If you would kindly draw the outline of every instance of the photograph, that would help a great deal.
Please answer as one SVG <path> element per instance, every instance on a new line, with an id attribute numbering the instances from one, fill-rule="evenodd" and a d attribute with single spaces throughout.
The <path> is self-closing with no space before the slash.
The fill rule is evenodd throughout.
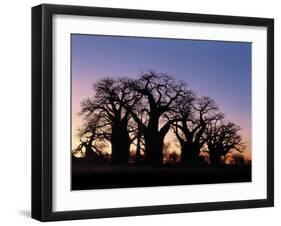
<path id="1" fill-rule="evenodd" d="M 252 98 L 252 42 L 181 39 L 158 37 L 137 37 L 72 33 L 70 37 L 71 41 L 71 135 L 71 190 L 81 190 L 115 188 L 164 186 L 197 185 L 223 183 L 252 182 L 251 132 Z"/>
<path id="2" fill-rule="evenodd" d="M 259 17 L 217 12 L 210 14 L 159 10 L 140 9 L 71 5 L 42 4 L 32 7 L 32 74 L 32 103 L 31 214 L 32 218 L 41 221 L 54 221 L 182 213 L 268 207 L 274 207 L 274 18 Z"/>

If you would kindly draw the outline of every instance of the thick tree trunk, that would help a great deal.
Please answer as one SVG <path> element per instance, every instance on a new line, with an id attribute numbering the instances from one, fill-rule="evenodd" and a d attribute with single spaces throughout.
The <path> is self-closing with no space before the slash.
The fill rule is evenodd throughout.
<path id="1" fill-rule="evenodd" d="M 218 150 L 211 150 L 213 149 L 209 150 L 209 156 L 211 164 L 211 165 L 216 166 L 221 166 L 222 164 L 221 159 L 221 155 L 216 151 Z"/>
<path id="2" fill-rule="evenodd" d="M 158 131 L 156 132 L 151 132 L 145 133 L 145 141 L 146 159 L 148 164 L 152 166 L 161 166 L 163 162 L 163 141 L 164 139 L 160 136 Z"/>
<path id="3" fill-rule="evenodd" d="M 163 157 L 163 153 L 162 151 L 163 147 L 163 143 L 164 137 L 161 137 L 159 131 L 158 132 L 159 117 L 160 117 L 155 111 L 155 114 L 150 115 L 150 117 L 148 125 L 144 133 L 145 141 L 146 158 L 149 165 L 154 166 L 158 166 L 162 165 Z"/>
<path id="4" fill-rule="evenodd" d="M 200 148 L 193 144 L 183 143 L 185 144 L 181 144 L 181 164 L 187 166 L 198 166 L 200 163 L 200 158 L 199 156 Z"/>
<path id="5" fill-rule="evenodd" d="M 117 122 L 112 125 L 111 143 L 112 147 L 111 162 L 115 164 L 118 164 L 127 165 L 129 160 L 130 139 L 129 134 L 127 128 L 127 124 L 123 122 Z"/>

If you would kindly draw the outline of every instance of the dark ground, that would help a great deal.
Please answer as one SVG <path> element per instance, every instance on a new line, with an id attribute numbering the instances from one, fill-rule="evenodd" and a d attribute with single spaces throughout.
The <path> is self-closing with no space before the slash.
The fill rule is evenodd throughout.
<path id="1" fill-rule="evenodd" d="M 159 168 L 154 168 L 142 166 L 138 167 L 130 166 L 125 167 L 119 166 L 97 166 L 93 167 L 92 164 L 86 163 L 73 163 L 72 168 L 72 190 L 83 190 L 90 189 L 132 187 L 162 186 L 175 185 L 207 184 L 216 183 L 251 182 L 251 166 L 227 166 L 217 167 L 203 166 L 199 168 L 193 168 L 170 166 L 166 166 Z"/>

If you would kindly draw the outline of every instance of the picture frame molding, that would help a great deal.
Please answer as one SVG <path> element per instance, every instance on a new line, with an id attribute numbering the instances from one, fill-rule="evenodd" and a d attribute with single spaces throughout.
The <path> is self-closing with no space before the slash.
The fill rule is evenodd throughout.
<path id="1" fill-rule="evenodd" d="M 274 20 L 267 18 L 261 18 L 230 16 L 186 13 L 124 9 L 59 5 L 43 4 L 32 8 L 32 206 L 31 210 L 32 218 L 42 221 L 49 221 L 83 219 L 158 214 L 203 211 L 236 209 L 265 207 L 269 207 L 274 206 Z M 157 20 L 220 24 L 256 26 L 262 26 L 267 28 L 267 199 L 198 203 L 161 205 L 155 206 L 129 207 L 86 210 L 60 211 L 56 212 L 52 211 L 52 202 L 53 198 L 52 191 L 52 117 L 52 100 L 53 96 L 52 73 L 52 18 L 54 14 L 108 17 L 117 18 Z"/>

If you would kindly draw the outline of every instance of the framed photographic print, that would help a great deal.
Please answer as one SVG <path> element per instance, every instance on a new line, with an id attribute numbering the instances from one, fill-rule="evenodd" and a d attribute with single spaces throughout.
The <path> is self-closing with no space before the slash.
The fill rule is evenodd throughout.
<path id="1" fill-rule="evenodd" d="M 201 211 L 274 206 L 273 166 L 274 140 L 274 82 L 274 19 L 152 11 L 43 4 L 32 8 L 32 217 L 41 221 L 47 221 Z"/>

